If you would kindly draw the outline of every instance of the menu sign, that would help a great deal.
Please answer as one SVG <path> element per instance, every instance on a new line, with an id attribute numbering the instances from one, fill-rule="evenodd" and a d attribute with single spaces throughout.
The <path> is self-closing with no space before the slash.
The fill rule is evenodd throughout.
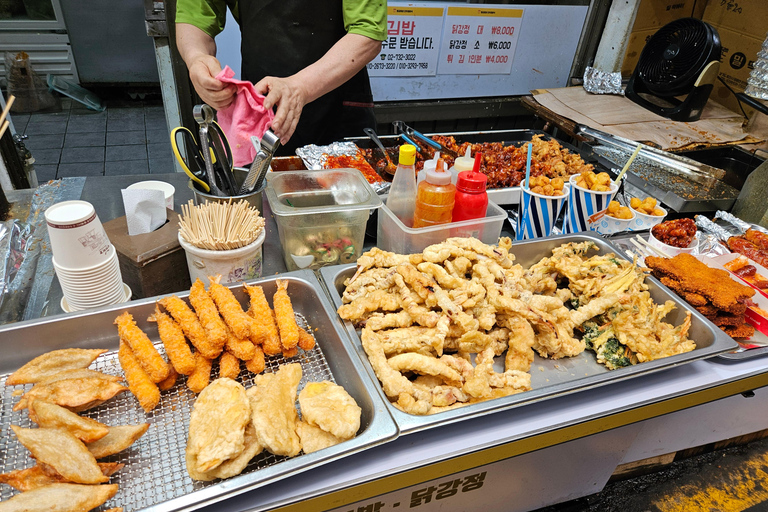
<path id="1" fill-rule="evenodd" d="M 443 27 L 444 7 L 412 7 L 388 5 L 387 39 L 383 41 L 381 53 L 367 65 L 369 76 L 432 76 L 436 74 L 440 45 L 440 35 Z"/>
<path id="2" fill-rule="evenodd" d="M 448 7 L 443 29 L 442 44 L 438 68 L 438 74 L 510 74 L 524 9 L 500 8 L 479 5 L 475 7 Z"/>

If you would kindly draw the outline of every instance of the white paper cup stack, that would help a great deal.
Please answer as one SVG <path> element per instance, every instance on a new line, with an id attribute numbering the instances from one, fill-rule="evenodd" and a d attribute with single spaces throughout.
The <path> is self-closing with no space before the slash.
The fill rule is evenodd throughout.
<path id="1" fill-rule="evenodd" d="M 59 202 L 44 211 L 53 255 L 52 262 L 63 291 L 62 308 L 68 312 L 124 302 L 130 298 L 131 293 L 129 288 L 123 284 L 116 250 L 110 242 L 92 205 L 84 200 Z"/>

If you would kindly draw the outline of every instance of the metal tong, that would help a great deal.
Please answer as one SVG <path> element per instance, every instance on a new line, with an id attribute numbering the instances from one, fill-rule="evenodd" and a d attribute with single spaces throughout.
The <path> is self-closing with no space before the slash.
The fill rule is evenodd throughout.
<path id="1" fill-rule="evenodd" d="M 415 143 L 415 139 L 418 139 L 422 141 L 426 144 L 446 155 L 456 158 L 460 156 L 457 152 L 415 130 L 400 120 L 392 122 L 395 129 L 406 142 L 419 148 L 419 144 Z"/>
<path id="2" fill-rule="evenodd" d="M 193 116 L 199 126 L 199 133 L 200 149 L 203 157 L 208 184 L 211 194 L 218 196 L 234 195 L 236 187 L 231 172 L 225 163 L 228 152 L 218 131 L 214 127 L 214 110 L 207 104 L 194 105 Z M 214 155 L 220 172 L 216 172 L 212 155 Z"/>
<path id="3" fill-rule="evenodd" d="M 249 171 L 239 191 L 240 195 L 248 194 L 259 189 L 262 185 L 274 154 L 280 146 L 280 140 L 269 128 L 261 139 L 257 153 L 252 163 Z"/>

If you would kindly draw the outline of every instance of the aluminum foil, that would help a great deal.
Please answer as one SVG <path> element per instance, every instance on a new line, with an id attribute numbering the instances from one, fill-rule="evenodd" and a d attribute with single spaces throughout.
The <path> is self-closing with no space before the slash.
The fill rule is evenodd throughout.
<path id="1" fill-rule="evenodd" d="M 302 160 L 307 169 L 317 170 L 325 168 L 326 156 L 354 156 L 359 154 L 360 150 L 354 142 L 348 141 L 336 142 L 325 146 L 311 145 L 304 146 L 296 149 L 296 153 Z M 388 182 L 380 182 L 370 184 L 374 191 L 379 195 L 388 193 L 391 184 Z"/>
<path id="2" fill-rule="evenodd" d="M 739 218 L 728 212 L 722 211 L 717 211 L 715 215 L 715 219 L 720 219 L 732 225 L 737 228 L 741 232 L 737 234 L 743 235 L 747 230 L 751 229 L 765 233 L 768 233 L 768 230 L 767 230 L 761 226 L 752 224 L 744 221 Z"/>
<path id="3" fill-rule="evenodd" d="M 739 235 L 742 233 L 733 227 L 729 228 L 718 224 L 702 215 L 697 215 L 695 218 L 695 223 L 698 228 L 706 234 L 713 235 L 719 240 L 726 242 L 730 237 Z"/>
<path id="4" fill-rule="evenodd" d="M 617 72 L 604 72 L 590 66 L 588 66 L 585 71 L 583 79 L 583 86 L 586 91 L 595 94 L 607 94 L 624 95 L 622 84 L 622 80 L 621 73 Z"/>

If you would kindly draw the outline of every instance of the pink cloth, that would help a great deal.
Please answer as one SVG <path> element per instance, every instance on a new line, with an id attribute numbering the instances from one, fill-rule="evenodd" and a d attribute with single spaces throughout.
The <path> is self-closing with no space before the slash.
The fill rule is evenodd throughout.
<path id="1" fill-rule="evenodd" d="M 234 165 L 239 166 L 251 164 L 256 155 L 256 151 L 249 137 L 255 136 L 261 139 L 266 131 L 270 127 L 275 115 L 272 110 L 266 110 L 263 105 L 265 97 L 258 93 L 251 82 L 234 79 L 234 71 L 228 65 L 215 77 L 222 82 L 234 84 L 238 89 L 231 105 L 217 112 L 217 121 L 227 136 L 232 149 Z"/>

